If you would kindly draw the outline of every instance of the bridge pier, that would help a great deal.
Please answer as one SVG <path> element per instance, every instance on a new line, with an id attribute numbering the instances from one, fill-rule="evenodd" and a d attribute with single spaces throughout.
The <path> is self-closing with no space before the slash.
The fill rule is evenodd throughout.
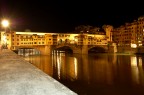
<path id="1" fill-rule="evenodd" d="M 52 51 L 51 45 L 46 45 L 45 47 L 40 49 L 42 55 L 50 55 Z"/>
<path id="2" fill-rule="evenodd" d="M 88 54 L 88 45 L 84 45 L 82 46 L 82 50 L 81 54 Z"/>
<path id="3" fill-rule="evenodd" d="M 88 46 L 86 45 L 81 45 L 79 46 L 78 47 L 78 48 L 73 50 L 73 53 L 78 54 L 88 54 Z"/>

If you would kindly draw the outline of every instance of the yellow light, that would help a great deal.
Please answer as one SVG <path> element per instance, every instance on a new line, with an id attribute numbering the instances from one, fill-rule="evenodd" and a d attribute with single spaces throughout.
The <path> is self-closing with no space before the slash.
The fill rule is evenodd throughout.
<path id="1" fill-rule="evenodd" d="M 132 56 L 131 59 L 131 66 L 137 66 L 137 58 L 134 56 Z"/>
<path id="2" fill-rule="evenodd" d="M 135 44 L 131 44 L 131 48 L 136 48 L 138 46 Z"/>
<path id="3" fill-rule="evenodd" d="M 78 65 L 77 58 L 74 58 L 74 67 L 75 71 L 74 69 L 75 75 L 76 80 L 77 78 L 77 72 L 78 68 L 77 63 Z"/>
<path id="4" fill-rule="evenodd" d="M 3 35 L 2 42 L 3 40 L 3 44 L 6 44 L 7 42 L 6 35 Z"/>
<path id="5" fill-rule="evenodd" d="M 79 40 L 75 39 L 76 42 Z"/>
<path id="6" fill-rule="evenodd" d="M 4 26 L 2 27 L 8 27 L 9 25 L 9 21 L 7 20 L 3 20 L 1 24 Z"/>

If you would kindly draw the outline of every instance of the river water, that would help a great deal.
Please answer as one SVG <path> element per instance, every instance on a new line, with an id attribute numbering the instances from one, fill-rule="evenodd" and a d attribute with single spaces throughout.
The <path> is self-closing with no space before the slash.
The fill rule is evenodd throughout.
<path id="1" fill-rule="evenodd" d="M 80 95 L 144 95 L 144 57 L 143 55 L 139 55 L 119 54 L 113 54 L 101 53 L 85 55 L 76 54 L 58 53 L 54 53 L 54 54 L 47 56 L 38 55 L 32 56 L 27 56 L 26 55 L 25 60 L 27 60 L 32 64 L 63 84 L 72 90 Z"/>

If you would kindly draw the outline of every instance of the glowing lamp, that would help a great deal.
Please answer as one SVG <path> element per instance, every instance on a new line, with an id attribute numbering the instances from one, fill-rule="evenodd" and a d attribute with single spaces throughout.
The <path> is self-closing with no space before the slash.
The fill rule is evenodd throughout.
<path id="1" fill-rule="evenodd" d="M 9 25 L 9 21 L 7 20 L 3 20 L 1 24 L 2 24 L 3 27 L 8 27 Z"/>

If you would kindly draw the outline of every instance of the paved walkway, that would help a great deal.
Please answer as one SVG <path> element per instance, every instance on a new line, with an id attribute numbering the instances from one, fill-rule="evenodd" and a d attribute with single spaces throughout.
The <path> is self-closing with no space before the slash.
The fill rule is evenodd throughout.
<path id="1" fill-rule="evenodd" d="M 5 49 L 7 50 L 2 50 L 2 52 L 0 52 L 0 95 L 78 95 L 72 91 L 57 81 L 40 70 L 25 60 L 24 59 L 13 52 L 9 50 Z"/>

